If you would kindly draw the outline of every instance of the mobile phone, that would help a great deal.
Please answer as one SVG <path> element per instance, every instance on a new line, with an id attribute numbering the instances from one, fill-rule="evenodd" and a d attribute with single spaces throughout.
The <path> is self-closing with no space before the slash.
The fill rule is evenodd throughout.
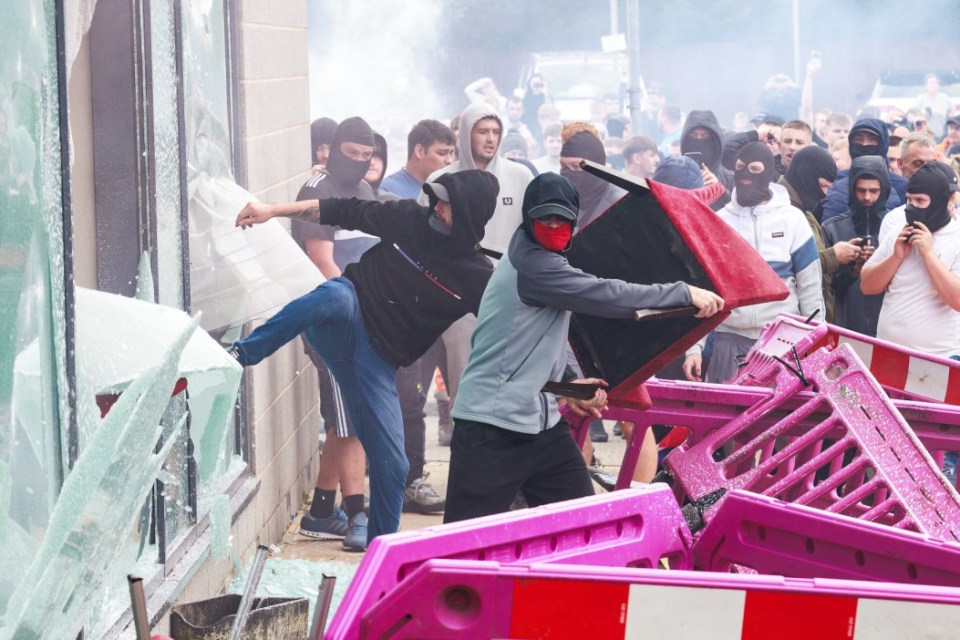
<path id="1" fill-rule="evenodd" d="M 866 247 L 867 246 L 872 246 L 873 242 L 873 236 L 871 235 L 867 235 L 862 238 L 862 246 Z"/>
<path id="2" fill-rule="evenodd" d="M 702 157 L 702 152 L 688 152 L 683 155 L 689 157 L 696 162 L 698 166 L 703 166 Z"/>
<path id="3" fill-rule="evenodd" d="M 811 53 L 811 59 L 821 59 L 822 57 L 822 52 L 818 50 L 812 50 Z"/>

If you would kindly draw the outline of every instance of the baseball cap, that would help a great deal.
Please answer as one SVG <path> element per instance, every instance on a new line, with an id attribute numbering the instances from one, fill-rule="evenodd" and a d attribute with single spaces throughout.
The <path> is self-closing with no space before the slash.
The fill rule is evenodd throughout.
<path id="1" fill-rule="evenodd" d="M 442 184 L 438 182 L 425 182 L 422 188 L 427 195 L 448 203 L 450 202 L 450 197 L 447 188 Z"/>
<path id="2" fill-rule="evenodd" d="M 931 165 L 939 171 L 946 177 L 949 184 L 949 188 L 951 192 L 960 192 L 960 183 L 958 183 L 958 176 L 951 166 L 941 161 L 934 160 L 929 163 Z"/>

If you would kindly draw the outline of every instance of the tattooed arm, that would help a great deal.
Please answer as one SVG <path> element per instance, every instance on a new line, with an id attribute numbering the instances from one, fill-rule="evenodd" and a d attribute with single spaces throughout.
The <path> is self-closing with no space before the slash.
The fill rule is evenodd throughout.
<path id="1" fill-rule="evenodd" d="M 319 200 L 306 200 L 304 201 L 272 204 L 257 202 L 251 202 L 244 206 L 237 217 L 236 226 L 246 229 L 256 224 L 262 223 L 274 217 L 290 217 L 316 223 L 320 222 Z"/>

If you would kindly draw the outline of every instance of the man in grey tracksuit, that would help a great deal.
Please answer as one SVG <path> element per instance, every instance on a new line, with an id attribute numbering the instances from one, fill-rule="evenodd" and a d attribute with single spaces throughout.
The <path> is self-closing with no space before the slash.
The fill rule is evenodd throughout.
<path id="1" fill-rule="evenodd" d="M 454 421 L 445 523 L 507 511 L 518 491 L 522 491 L 530 507 L 590 495 L 594 492 L 582 457 L 557 406 L 565 402 L 577 414 L 599 416 L 606 403 L 606 393 L 600 388 L 589 401 L 558 397 L 541 391 L 548 381 L 572 381 L 576 376 L 567 365 L 566 347 L 571 311 L 611 318 L 632 318 L 635 310 L 695 304 L 703 318 L 721 311 L 724 302 L 716 294 L 682 283 L 643 285 L 592 276 L 569 265 L 562 253 L 568 248 L 579 208 L 578 194 L 566 178 L 546 172 L 533 180 L 524 194 L 522 226 L 516 230 L 482 297 L 471 352 L 452 414 Z M 589 378 L 577 381 L 605 386 L 606 382 Z"/>

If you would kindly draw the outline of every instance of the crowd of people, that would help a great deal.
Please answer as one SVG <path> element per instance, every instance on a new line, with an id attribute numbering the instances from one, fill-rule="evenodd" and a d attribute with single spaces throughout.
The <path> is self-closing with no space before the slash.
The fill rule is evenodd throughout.
<path id="1" fill-rule="evenodd" d="M 362 552 L 375 536 L 397 531 L 401 511 L 444 514 L 447 522 L 505 511 L 519 496 L 532 506 L 593 493 L 586 467 L 592 456 L 575 445 L 557 406 L 598 418 L 606 403 L 603 379 L 584 379 L 566 345 L 571 311 L 617 319 L 630 309 L 694 305 L 700 318 L 719 313 L 724 301 L 713 293 L 682 282 L 645 286 L 594 277 L 570 266 L 564 256 L 577 231 L 625 195 L 620 188 L 580 169 L 581 159 L 608 165 L 632 176 L 692 191 L 745 239 L 782 279 L 790 293 L 786 300 L 736 309 L 714 332 L 659 375 L 694 380 L 727 381 L 767 323 L 783 311 L 813 317 L 933 355 L 960 359 L 960 186 L 960 116 L 933 76 L 914 110 L 851 114 L 810 109 L 809 93 L 796 112 L 759 114 L 751 121 L 742 113 L 726 128 L 710 109 L 683 110 L 666 102 L 660 84 L 649 84 L 638 131 L 633 131 L 620 99 L 595 100 L 589 119 L 568 121 L 551 99 L 546 79 L 536 74 L 516 93 L 503 97 L 488 77 L 469 84 L 465 109 L 449 121 L 421 120 L 409 130 L 405 165 L 388 174 L 386 141 L 363 118 L 319 119 L 311 125 L 311 176 L 292 203 L 246 205 L 236 222 L 243 229 L 278 216 L 293 217 L 292 233 L 327 281 L 230 347 L 240 364 L 252 366 L 298 336 L 319 371 L 322 416 L 327 433 L 313 499 L 299 526 L 302 535 L 343 540 L 345 548 Z M 447 499 L 430 485 L 424 472 L 426 393 L 441 371 L 439 443 L 452 447 Z M 576 382 L 596 388 L 588 398 L 555 396 L 542 390 L 546 382 Z M 648 432 L 635 479 L 649 481 L 656 467 L 656 441 Z M 589 434 L 598 441 L 609 437 L 598 419 Z M 370 477 L 369 507 L 365 506 L 364 470 Z M 810 61 L 807 78 L 818 70 L 818 61 Z"/>

